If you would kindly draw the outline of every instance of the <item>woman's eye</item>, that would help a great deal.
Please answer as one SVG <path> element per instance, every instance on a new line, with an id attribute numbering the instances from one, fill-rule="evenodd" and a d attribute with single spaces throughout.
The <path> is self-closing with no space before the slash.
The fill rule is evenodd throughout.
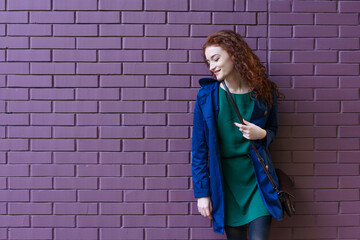
<path id="1" fill-rule="evenodd" d="M 220 59 L 218 58 L 214 59 L 214 61 L 216 62 Z"/>

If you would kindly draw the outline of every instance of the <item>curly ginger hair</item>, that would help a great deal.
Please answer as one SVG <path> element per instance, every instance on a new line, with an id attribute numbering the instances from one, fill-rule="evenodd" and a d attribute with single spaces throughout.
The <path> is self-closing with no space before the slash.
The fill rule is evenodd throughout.
<path id="1" fill-rule="evenodd" d="M 241 77 L 247 82 L 250 87 L 256 90 L 255 98 L 259 98 L 264 101 L 268 104 L 271 109 L 273 102 L 272 94 L 274 90 L 277 97 L 283 97 L 283 94 L 279 91 L 277 86 L 274 82 L 270 81 L 266 73 L 266 69 L 258 57 L 253 52 L 246 42 L 243 39 L 241 35 L 233 31 L 229 30 L 223 30 L 214 33 L 208 36 L 205 43 L 202 47 L 203 51 L 203 57 L 206 63 L 209 67 L 209 64 L 206 60 L 205 49 L 210 46 L 218 46 L 222 47 L 226 51 L 227 51 L 234 63 L 235 69 L 239 72 Z"/>

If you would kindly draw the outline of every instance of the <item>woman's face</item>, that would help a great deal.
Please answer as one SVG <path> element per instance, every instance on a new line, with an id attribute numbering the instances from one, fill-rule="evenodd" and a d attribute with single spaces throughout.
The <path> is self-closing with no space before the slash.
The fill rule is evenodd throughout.
<path id="1" fill-rule="evenodd" d="M 207 62 L 208 62 L 210 71 L 214 73 L 218 81 L 220 81 L 234 74 L 235 74 L 235 70 L 233 61 L 232 61 L 231 57 L 223 48 L 219 46 L 214 45 L 205 48 L 205 55 Z"/>

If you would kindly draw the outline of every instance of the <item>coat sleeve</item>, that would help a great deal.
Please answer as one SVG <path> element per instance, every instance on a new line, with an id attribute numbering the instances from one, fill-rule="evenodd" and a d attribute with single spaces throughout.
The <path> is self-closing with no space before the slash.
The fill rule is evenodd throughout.
<path id="1" fill-rule="evenodd" d="M 199 100 L 197 98 L 195 106 L 193 121 L 192 144 L 192 178 L 193 182 L 194 194 L 195 198 L 210 196 L 209 174 L 208 165 L 208 147 L 205 134 L 206 126 L 205 120 L 199 104 Z"/>
<path id="2" fill-rule="evenodd" d="M 266 148 L 268 148 L 271 143 L 274 139 L 276 135 L 278 127 L 278 123 L 277 116 L 278 106 L 276 94 L 274 92 L 273 97 L 273 105 L 271 109 L 269 111 L 269 115 L 265 125 L 265 129 L 267 133 L 266 137 L 262 140 Z"/>

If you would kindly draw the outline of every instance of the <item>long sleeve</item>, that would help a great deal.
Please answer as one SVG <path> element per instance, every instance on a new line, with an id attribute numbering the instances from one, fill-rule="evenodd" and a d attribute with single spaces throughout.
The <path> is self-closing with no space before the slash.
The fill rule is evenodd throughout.
<path id="1" fill-rule="evenodd" d="M 209 172 L 208 169 L 208 148 L 205 131 L 206 129 L 206 125 L 198 100 L 197 100 L 195 105 L 193 122 L 192 145 L 192 175 L 194 192 L 195 198 L 210 196 Z"/>
<path id="2" fill-rule="evenodd" d="M 271 143 L 274 139 L 275 138 L 278 127 L 278 123 L 277 116 L 278 106 L 276 94 L 273 94 L 273 105 L 271 109 L 270 110 L 267 122 L 266 121 L 265 129 L 267 133 L 266 138 L 263 139 L 264 142 L 265 140 L 265 145 L 267 149 Z"/>

